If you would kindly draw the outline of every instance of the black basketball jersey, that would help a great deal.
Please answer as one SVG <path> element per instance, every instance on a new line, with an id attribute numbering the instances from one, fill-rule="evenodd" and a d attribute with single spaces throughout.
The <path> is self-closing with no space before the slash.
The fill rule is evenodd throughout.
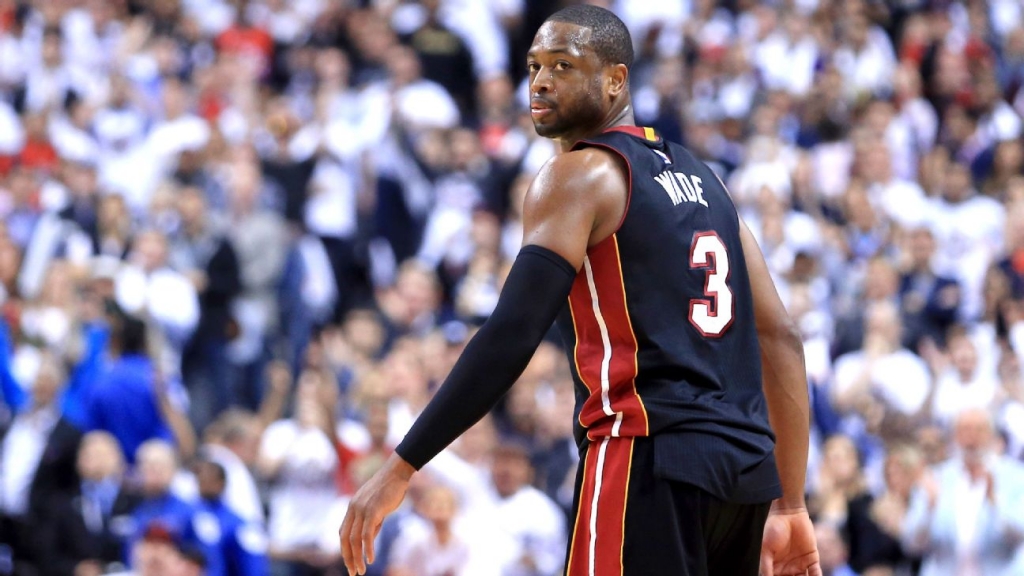
<path id="1" fill-rule="evenodd" d="M 657 471 L 668 477 L 693 483 L 721 498 L 736 501 L 762 501 L 779 495 L 773 455 L 774 442 L 762 389 L 761 366 L 751 290 L 740 239 L 738 218 L 734 204 L 716 175 L 682 146 L 664 141 L 650 128 L 618 127 L 576 144 L 573 149 L 593 147 L 609 150 L 625 159 L 630 189 L 625 213 L 616 233 L 589 249 L 559 321 L 576 386 L 577 438 L 581 442 L 609 436 L 655 436 Z"/>

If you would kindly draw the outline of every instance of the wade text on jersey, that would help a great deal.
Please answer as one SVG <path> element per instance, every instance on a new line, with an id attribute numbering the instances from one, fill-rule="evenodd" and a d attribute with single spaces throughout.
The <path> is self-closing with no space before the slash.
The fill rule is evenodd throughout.
<path id="1" fill-rule="evenodd" d="M 702 179 L 699 177 L 669 170 L 665 170 L 654 178 L 664 189 L 675 206 L 685 202 L 690 203 L 698 203 L 704 206 L 709 207 L 703 195 Z"/>

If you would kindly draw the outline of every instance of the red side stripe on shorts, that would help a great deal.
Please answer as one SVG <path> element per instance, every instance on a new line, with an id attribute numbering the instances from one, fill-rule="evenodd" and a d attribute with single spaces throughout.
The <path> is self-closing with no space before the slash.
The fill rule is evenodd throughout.
<path id="1" fill-rule="evenodd" d="M 584 464 L 584 475 L 566 576 L 623 576 L 622 555 L 627 492 L 633 445 L 633 438 L 615 438 L 607 437 L 589 444 Z"/>

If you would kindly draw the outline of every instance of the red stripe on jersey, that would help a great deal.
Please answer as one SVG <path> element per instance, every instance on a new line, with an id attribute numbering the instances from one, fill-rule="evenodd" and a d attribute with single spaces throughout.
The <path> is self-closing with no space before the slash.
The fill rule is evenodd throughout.
<path id="1" fill-rule="evenodd" d="M 622 558 L 625 515 L 633 445 L 633 438 L 605 438 L 589 445 L 584 463 L 584 476 L 580 492 L 579 503 L 567 567 L 566 576 L 619 576 L 623 574 Z"/>
<path id="2" fill-rule="evenodd" d="M 590 392 L 590 396 L 584 403 L 579 416 L 581 425 L 588 429 L 588 436 L 593 440 L 606 436 L 646 436 L 648 432 L 647 414 L 635 386 L 637 371 L 637 341 L 629 318 L 616 234 L 588 250 L 587 262 L 575 281 L 570 294 L 570 307 L 576 333 L 575 354 L 577 373 Z M 607 389 L 607 403 L 603 397 Z"/>

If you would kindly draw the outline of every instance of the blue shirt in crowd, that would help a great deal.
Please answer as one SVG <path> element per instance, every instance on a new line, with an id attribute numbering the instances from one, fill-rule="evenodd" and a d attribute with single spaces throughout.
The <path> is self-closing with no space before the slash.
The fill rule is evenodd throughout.
<path id="1" fill-rule="evenodd" d="M 88 396 L 84 418 L 86 430 L 103 430 L 112 434 L 122 447 L 127 462 L 134 464 L 136 451 L 143 442 L 157 437 L 174 443 L 174 437 L 158 408 L 157 399 L 153 386 L 153 365 L 149 358 L 141 355 L 125 355 L 109 362 L 100 373 Z"/>

